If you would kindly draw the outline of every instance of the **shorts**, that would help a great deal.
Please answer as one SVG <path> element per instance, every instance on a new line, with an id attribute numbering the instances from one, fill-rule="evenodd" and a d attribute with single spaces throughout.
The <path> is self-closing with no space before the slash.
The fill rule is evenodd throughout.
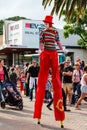
<path id="1" fill-rule="evenodd" d="M 73 94 L 73 84 L 71 83 L 63 83 L 63 88 L 65 92 L 65 93 L 72 94 Z"/>
<path id="2" fill-rule="evenodd" d="M 87 93 L 87 87 L 85 86 L 81 86 L 81 93 Z"/>

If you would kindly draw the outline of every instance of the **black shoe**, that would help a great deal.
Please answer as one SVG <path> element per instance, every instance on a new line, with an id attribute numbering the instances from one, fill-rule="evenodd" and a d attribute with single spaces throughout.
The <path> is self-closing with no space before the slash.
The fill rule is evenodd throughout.
<path id="1" fill-rule="evenodd" d="M 32 101 L 32 99 L 29 100 Z"/>
<path id="2" fill-rule="evenodd" d="M 1 101 L 1 108 L 5 109 L 5 102 L 3 101 Z"/>
<path id="3" fill-rule="evenodd" d="M 62 126 L 61 124 L 61 128 L 64 128 L 63 124 Z"/>
<path id="4" fill-rule="evenodd" d="M 40 124 L 40 122 L 37 122 L 37 124 Z"/>
<path id="5" fill-rule="evenodd" d="M 46 107 L 50 110 L 51 110 L 53 109 L 48 106 Z"/>
<path id="6" fill-rule="evenodd" d="M 68 112 L 72 111 L 70 109 L 65 109 L 64 111 Z"/>
<path id="7" fill-rule="evenodd" d="M 40 120 L 39 118 L 37 124 L 40 124 Z"/>

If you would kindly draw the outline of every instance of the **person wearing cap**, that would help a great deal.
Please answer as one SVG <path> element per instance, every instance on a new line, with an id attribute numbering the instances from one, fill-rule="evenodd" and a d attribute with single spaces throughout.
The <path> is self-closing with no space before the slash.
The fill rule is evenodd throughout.
<path id="1" fill-rule="evenodd" d="M 62 73 L 63 77 L 63 87 L 67 97 L 66 100 L 68 97 L 69 105 L 71 105 L 72 96 L 73 92 L 73 87 L 72 80 L 73 68 L 70 64 L 71 61 L 70 58 L 66 58 L 65 65 Z"/>
<path id="2" fill-rule="evenodd" d="M 58 45 L 61 50 L 63 50 L 62 45 L 59 40 L 59 35 L 57 29 L 53 27 L 53 17 L 49 15 L 47 15 L 43 21 L 45 23 L 46 27 L 45 29 L 41 31 L 40 36 L 40 42 L 42 53 L 41 51 L 40 58 L 40 69 L 38 79 L 37 91 L 36 95 L 36 99 L 34 107 L 34 118 L 38 118 L 38 124 L 40 124 L 40 122 L 42 110 L 43 101 L 45 93 L 45 89 L 48 76 L 50 66 L 52 69 L 52 76 L 53 90 L 53 94 L 54 102 L 53 100 L 54 108 L 55 120 L 60 121 L 61 123 L 61 127 L 63 127 L 63 124 L 62 124 L 65 117 L 64 108 L 62 98 L 62 86 L 60 78 L 60 74 L 58 66 L 58 56 L 56 48 L 56 45 Z"/>

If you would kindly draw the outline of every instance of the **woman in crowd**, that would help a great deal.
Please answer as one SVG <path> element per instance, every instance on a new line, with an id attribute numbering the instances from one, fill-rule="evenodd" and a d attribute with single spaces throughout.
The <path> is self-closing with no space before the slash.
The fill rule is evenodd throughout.
<path id="1" fill-rule="evenodd" d="M 5 103 L 2 98 L 2 82 L 7 79 L 8 80 L 9 80 L 8 73 L 4 65 L 3 59 L 2 61 L 0 58 L 0 97 L 1 107 L 4 108 L 5 107 Z"/>
<path id="2" fill-rule="evenodd" d="M 78 62 L 76 62 L 74 66 L 74 69 L 72 77 L 73 86 L 73 90 L 74 94 L 73 93 L 74 97 L 76 92 L 77 92 L 77 101 L 80 97 L 81 95 L 81 86 L 80 82 L 83 74 L 83 72 L 80 68 L 80 63 Z M 73 99 L 72 103 L 73 105 L 75 101 Z"/>
<path id="3" fill-rule="evenodd" d="M 81 80 L 81 96 L 78 101 L 75 105 L 76 110 L 77 109 L 80 109 L 79 106 L 82 101 L 87 95 L 87 66 L 85 66 L 84 69 L 84 73 Z"/>

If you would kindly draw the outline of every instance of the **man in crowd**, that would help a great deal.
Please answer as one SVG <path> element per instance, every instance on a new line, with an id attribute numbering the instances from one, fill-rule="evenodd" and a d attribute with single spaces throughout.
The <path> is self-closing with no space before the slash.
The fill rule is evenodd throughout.
<path id="1" fill-rule="evenodd" d="M 72 97 L 73 91 L 73 86 L 72 81 L 73 69 L 71 65 L 70 64 L 71 61 L 69 57 L 66 57 L 65 66 L 62 73 L 63 77 L 63 88 L 65 92 L 67 97 L 68 97 L 69 103 L 70 106 L 71 104 Z M 66 97 L 66 99 L 67 99 L 67 98 Z"/>
<path id="2" fill-rule="evenodd" d="M 33 89 L 35 88 L 36 91 L 36 87 L 38 76 L 39 70 L 39 66 L 37 65 L 37 61 L 34 59 L 32 62 L 32 64 L 29 68 L 28 72 L 27 73 L 27 81 L 29 79 L 29 90 L 30 88 L 29 93 L 29 95 L 31 102 L 33 98 Z M 30 79 L 28 78 L 30 77 Z"/>

